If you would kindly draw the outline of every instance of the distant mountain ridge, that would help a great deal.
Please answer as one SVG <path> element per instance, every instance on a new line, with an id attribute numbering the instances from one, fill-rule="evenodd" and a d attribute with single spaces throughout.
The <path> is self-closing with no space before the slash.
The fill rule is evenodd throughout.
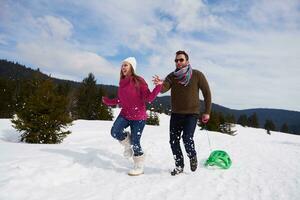
<path id="1" fill-rule="evenodd" d="M 212 103 L 212 110 L 218 112 L 220 112 L 224 114 L 232 114 L 235 116 L 236 120 L 242 115 L 247 115 L 247 118 L 248 117 L 254 113 L 256 113 L 258 117 L 260 127 L 263 128 L 266 119 L 272 120 L 273 121 L 275 125 L 277 130 L 280 130 L 282 124 L 287 123 L 290 130 L 292 130 L 294 134 L 296 134 L 300 135 L 300 112 L 280 109 L 261 108 L 247 109 L 242 110 L 232 109 L 216 104 Z M 155 103 L 161 103 L 167 106 L 168 107 L 170 107 L 170 103 L 171 99 L 170 96 L 166 96 L 162 97 L 158 97 L 156 101 L 158 101 Z M 204 106 L 204 102 L 202 100 L 201 102 L 201 108 L 205 107 Z"/>
<path id="2" fill-rule="evenodd" d="M 253 115 L 251 114 L 256 113 L 258 117 L 260 127 L 263 127 L 266 119 L 269 119 L 273 121 L 277 129 L 280 129 L 283 123 L 287 123 L 290 129 L 294 133 L 300 135 L 300 112 L 296 111 L 283 110 L 279 109 L 272 109 L 260 108 L 240 110 L 231 109 L 217 104 L 212 103 L 212 109 L 217 112 L 221 112 L 224 114 L 233 114 L 237 120 L 240 115 L 246 114 L 248 116 Z M 20 79 L 28 79 L 32 77 L 33 73 L 39 73 L 42 77 L 47 78 L 51 78 L 49 76 L 39 71 L 39 69 L 34 70 L 23 65 L 5 60 L 0 60 L 0 78 L 11 79 L 11 80 Z M 110 96 L 114 96 L 117 94 L 118 86 L 98 84 L 98 86 L 106 90 L 107 94 Z M 165 108 L 170 108 L 170 96 L 163 96 L 156 99 L 154 103 L 159 105 L 160 104 Z M 64 80 L 51 77 L 54 82 L 59 83 L 67 83 L 74 87 L 79 87 L 81 83 L 76 81 Z"/>
<path id="3" fill-rule="evenodd" d="M 29 68 L 24 65 L 1 59 L 0 60 L 0 78 L 11 79 L 9 80 L 24 79 L 29 79 L 32 77 L 33 73 L 38 73 L 43 78 L 51 78 L 54 82 L 59 84 L 62 83 L 66 83 L 70 84 L 71 87 L 75 87 L 75 88 L 79 87 L 81 83 L 76 81 L 60 79 L 53 77 L 51 77 L 39 71 L 38 67 L 36 70 Z M 117 92 L 118 87 L 116 86 L 110 85 L 106 85 L 98 84 L 98 86 L 104 88 L 106 91 L 108 95 L 112 96 L 116 94 Z"/>

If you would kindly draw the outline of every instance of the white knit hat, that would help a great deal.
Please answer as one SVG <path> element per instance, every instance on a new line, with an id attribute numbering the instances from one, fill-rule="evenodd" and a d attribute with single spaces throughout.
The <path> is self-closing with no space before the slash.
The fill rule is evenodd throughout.
<path id="1" fill-rule="evenodd" d="M 136 59 L 133 57 L 129 57 L 124 60 L 123 61 L 123 62 L 127 62 L 131 64 L 131 65 L 134 70 L 135 73 L 136 71 L 136 64 L 137 66 Z"/>

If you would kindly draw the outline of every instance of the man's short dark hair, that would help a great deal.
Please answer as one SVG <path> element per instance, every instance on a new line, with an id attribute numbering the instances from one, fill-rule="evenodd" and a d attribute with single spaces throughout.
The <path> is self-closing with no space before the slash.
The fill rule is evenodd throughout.
<path id="1" fill-rule="evenodd" d="M 187 61 L 189 60 L 189 56 L 188 55 L 185 51 L 181 50 L 180 50 L 176 52 L 176 56 L 178 56 L 180 54 L 184 54 Z"/>

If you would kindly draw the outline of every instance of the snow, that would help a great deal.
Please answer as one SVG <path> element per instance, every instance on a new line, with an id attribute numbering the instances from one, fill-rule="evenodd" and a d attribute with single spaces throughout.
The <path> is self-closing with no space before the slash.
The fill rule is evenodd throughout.
<path id="1" fill-rule="evenodd" d="M 137 177 L 127 176 L 133 162 L 122 157 L 122 148 L 118 142 L 111 137 L 110 131 L 113 121 L 94 121 L 80 120 L 74 121 L 70 129 L 72 133 L 66 138 L 62 144 L 47 145 L 39 144 L 27 144 L 18 142 L 19 133 L 14 130 L 9 119 L 0 119 L 0 200 L 46 200 L 86 200 L 113 199 L 120 200 L 137 199 L 154 200 L 164 199 L 179 200 L 212 199 L 235 200 L 239 199 L 268 200 L 300 200 L 300 137 L 273 131 L 269 136 L 264 129 L 245 128 L 237 125 L 238 134 L 234 136 L 208 131 L 202 131 L 197 127 L 195 134 L 195 142 L 198 155 L 199 165 L 196 172 L 190 172 L 189 163 L 185 153 L 185 170 L 183 174 L 173 177 L 169 172 L 175 166 L 169 145 L 168 129 L 169 125 L 169 115 L 159 115 L 160 121 L 160 126 L 146 126 L 143 133 L 141 142 L 146 155 L 145 174 Z M 212 150 L 225 150 L 231 157 L 233 163 L 230 169 L 226 170 L 215 168 L 207 168 L 202 165 L 210 154 L 210 149 L 207 134 L 209 135 Z M 114 113 L 115 117 L 120 110 L 116 109 Z"/>

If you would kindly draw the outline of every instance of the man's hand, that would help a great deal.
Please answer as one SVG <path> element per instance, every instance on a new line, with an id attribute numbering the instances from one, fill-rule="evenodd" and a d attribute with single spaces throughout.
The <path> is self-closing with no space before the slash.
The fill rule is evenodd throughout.
<path id="1" fill-rule="evenodd" d="M 160 79 L 159 76 L 155 75 L 154 77 L 153 75 L 153 81 L 152 79 L 153 82 L 156 86 L 159 85 L 163 84 L 163 80 Z"/>
<path id="2" fill-rule="evenodd" d="M 208 114 L 203 114 L 202 117 L 201 121 L 203 121 L 201 122 L 205 124 L 208 123 L 209 119 L 210 119 L 210 115 Z"/>

